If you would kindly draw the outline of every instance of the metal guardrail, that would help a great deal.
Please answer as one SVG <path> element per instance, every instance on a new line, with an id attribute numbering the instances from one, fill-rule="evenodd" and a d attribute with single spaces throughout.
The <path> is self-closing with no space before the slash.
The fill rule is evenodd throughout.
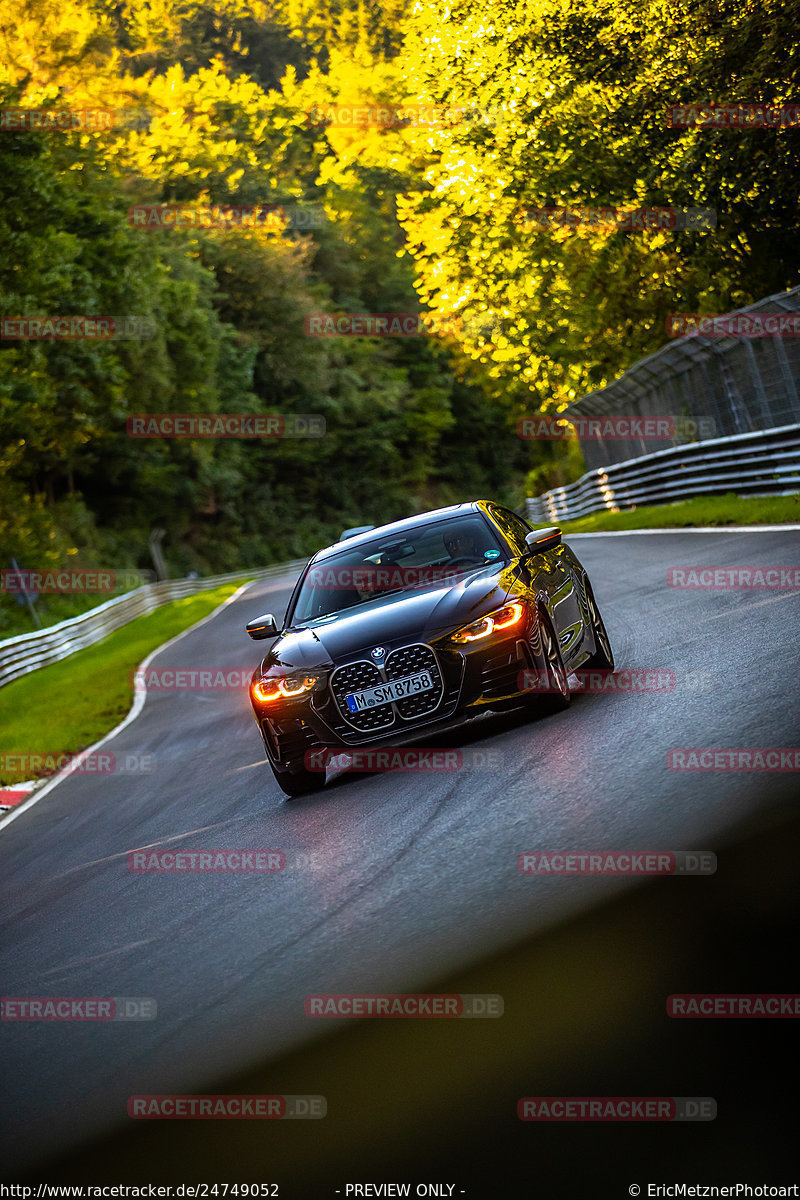
<path id="1" fill-rule="evenodd" d="M 617 464 L 593 469 L 574 483 L 526 500 L 527 520 L 540 524 L 576 519 L 602 510 L 613 511 L 648 504 L 660 504 L 705 494 L 791 492 L 800 491 L 800 423 L 758 432 L 713 439 L 662 450 Z"/>
<path id="2" fill-rule="evenodd" d="M 45 629 L 17 636 L 0 642 L 0 687 L 34 670 L 65 658 L 78 651 L 94 644 L 135 618 L 147 614 L 167 602 L 238 579 L 266 579 L 278 576 L 295 569 L 299 572 L 308 559 L 302 558 L 261 570 L 236 572 L 207 578 L 172 580 L 145 585 L 79 615 Z"/>
<path id="3" fill-rule="evenodd" d="M 620 415 L 631 417 L 671 416 L 698 421 L 711 420 L 715 436 L 721 439 L 800 422 L 800 337 L 778 335 L 753 337 L 697 333 L 674 339 L 650 356 L 639 360 L 616 380 L 602 389 L 583 395 L 559 414 L 568 420 Z M 658 444 L 647 439 L 582 438 L 581 447 L 587 468 L 610 467 L 659 450 Z M 762 299 L 729 315 L 764 316 L 769 313 L 796 314 L 800 311 L 800 286 Z"/>

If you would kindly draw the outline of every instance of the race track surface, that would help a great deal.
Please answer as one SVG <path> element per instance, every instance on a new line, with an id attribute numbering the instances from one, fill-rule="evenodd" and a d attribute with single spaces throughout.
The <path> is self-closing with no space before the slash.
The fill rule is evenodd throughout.
<path id="1" fill-rule="evenodd" d="M 679 747 L 789 747 L 798 745 L 798 592 L 680 590 L 665 584 L 669 566 L 800 565 L 800 536 L 795 532 L 676 534 L 577 539 L 571 544 L 587 567 L 621 667 L 671 668 L 675 691 L 633 695 L 577 694 L 569 711 L 538 721 L 520 713 L 490 716 L 432 743 L 471 751 L 471 765 L 455 772 L 341 774 L 316 795 L 288 802 L 272 779 L 244 689 L 151 692 L 139 717 L 107 746 L 120 763 L 128 754 L 151 756 L 150 771 L 73 776 L 0 830 L 2 884 L 0 982 L 3 996 L 154 997 L 158 1019 L 123 1023 L 2 1022 L 4 1169 L 18 1172 L 105 1129 L 125 1122 L 129 1095 L 203 1091 L 210 1080 L 331 1032 L 331 1023 L 307 1019 L 303 1002 L 308 993 L 429 991 L 437 979 L 593 905 L 630 880 L 524 878 L 517 869 L 517 854 L 532 849 L 712 849 L 724 832 L 767 804 L 786 776 L 670 771 L 666 753 Z M 244 634 L 244 622 L 268 609 L 282 616 L 293 580 L 254 584 L 207 623 L 156 657 L 152 667 L 252 668 L 263 651 Z M 134 874 L 126 855 L 141 847 L 169 849 L 241 848 L 282 850 L 288 865 L 280 874 Z"/>

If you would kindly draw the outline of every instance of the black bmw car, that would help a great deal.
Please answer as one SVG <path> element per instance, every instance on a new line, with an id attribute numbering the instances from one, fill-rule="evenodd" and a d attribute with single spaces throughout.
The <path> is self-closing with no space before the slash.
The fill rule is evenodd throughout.
<path id="1" fill-rule="evenodd" d="M 317 789 L 325 783 L 325 770 L 319 768 L 320 751 L 401 745 L 428 736 L 486 712 L 527 705 L 542 713 L 567 707 L 570 697 L 567 675 L 580 667 L 614 668 L 611 646 L 585 570 L 555 528 L 533 530 L 520 516 L 493 502 L 475 501 L 436 510 L 362 532 L 316 553 L 295 585 L 280 632 L 271 613 L 247 623 L 251 639 L 276 639 L 251 678 L 250 697 L 270 765 L 283 792 L 292 797 Z"/>

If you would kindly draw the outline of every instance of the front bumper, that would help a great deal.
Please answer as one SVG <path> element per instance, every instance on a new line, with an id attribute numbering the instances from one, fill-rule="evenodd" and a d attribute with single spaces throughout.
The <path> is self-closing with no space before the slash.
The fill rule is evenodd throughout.
<path id="1" fill-rule="evenodd" d="M 355 668 L 365 661 L 362 653 L 335 667 L 325 687 L 308 698 L 268 707 L 253 701 L 254 714 L 259 725 L 269 760 L 279 769 L 302 761 L 307 751 L 322 748 L 345 750 L 349 747 L 381 747 L 402 745 L 454 727 L 485 712 L 519 706 L 529 695 L 521 686 L 521 673 L 534 667 L 539 634 L 534 622 L 530 628 L 505 636 L 487 639 L 487 643 L 457 647 L 445 640 L 414 644 L 433 652 L 440 683 L 436 704 L 426 712 L 415 712 L 412 699 L 358 715 L 367 718 L 380 713 L 379 720 L 357 721 L 363 728 L 358 728 L 344 715 L 343 689 L 337 686 L 341 671 L 354 668 L 349 676 L 359 686 L 370 681 Z M 388 650 L 388 663 L 394 653 L 402 652 L 401 665 L 411 662 L 406 653 L 412 648 L 403 646 Z"/>

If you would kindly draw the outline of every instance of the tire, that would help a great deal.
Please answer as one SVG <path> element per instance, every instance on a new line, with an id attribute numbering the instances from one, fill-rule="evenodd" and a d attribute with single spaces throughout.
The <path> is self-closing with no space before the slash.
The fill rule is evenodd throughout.
<path id="1" fill-rule="evenodd" d="M 527 700 L 527 705 L 540 715 L 550 715 L 570 707 L 571 697 L 567 672 L 556 633 L 548 614 L 538 608 L 537 619 L 540 631 L 541 652 L 538 657 L 537 668 L 546 683 L 542 691 Z"/>
<path id="2" fill-rule="evenodd" d="M 301 763 L 295 771 L 284 770 L 279 772 L 270 762 L 270 767 L 279 786 L 288 797 L 293 798 L 312 793 L 319 790 L 324 786 L 326 778 L 326 771 L 310 771 Z"/>
<path id="3" fill-rule="evenodd" d="M 591 657 L 583 664 L 583 668 L 589 669 L 594 668 L 613 670 L 614 666 L 614 656 L 606 629 L 598 608 L 590 585 L 586 580 L 585 589 L 585 595 L 590 625 L 595 639 L 595 650 Z"/>

